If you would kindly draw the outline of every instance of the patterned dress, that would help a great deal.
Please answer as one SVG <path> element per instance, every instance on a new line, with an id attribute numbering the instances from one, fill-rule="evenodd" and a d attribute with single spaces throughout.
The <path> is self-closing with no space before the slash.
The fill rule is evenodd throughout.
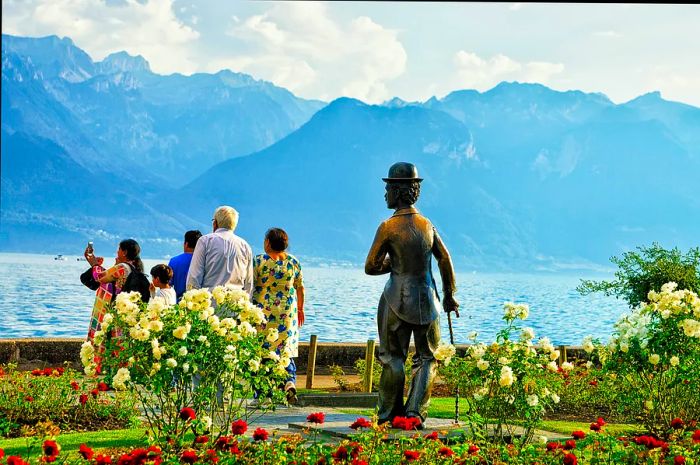
<path id="1" fill-rule="evenodd" d="M 276 342 L 271 345 L 270 350 L 276 350 L 279 354 L 286 347 L 290 349 L 293 357 L 297 357 L 299 336 L 298 323 L 298 315 L 296 303 L 296 289 L 304 286 L 300 262 L 293 255 L 288 255 L 282 260 L 275 260 L 266 254 L 255 256 L 253 261 L 254 277 L 253 303 L 262 308 L 268 322 L 266 328 L 275 327 L 279 332 L 279 336 Z"/>
<path id="2" fill-rule="evenodd" d="M 127 277 L 131 270 L 129 266 L 122 263 L 119 263 L 106 270 L 101 266 L 97 265 L 93 267 L 93 278 L 98 281 L 106 276 L 109 277 L 109 282 L 101 283 L 97 290 L 88 332 L 87 339 L 91 341 L 94 339 L 94 334 L 100 329 L 103 318 L 112 302 L 114 297 L 120 292 L 125 283 Z"/>

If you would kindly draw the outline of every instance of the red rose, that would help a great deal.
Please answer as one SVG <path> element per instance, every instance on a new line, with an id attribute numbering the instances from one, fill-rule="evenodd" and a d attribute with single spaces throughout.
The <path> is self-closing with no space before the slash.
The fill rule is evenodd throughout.
<path id="1" fill-rule="evenodd" d="M 80 388 L 79 384 L 75 381 L 71 381 L 70 386 L 71 386 L 73 390 L 78 391 Z"/>
<path id="2" fill-rule="evenodd" d="M 85 444 L 81 444 L 79 450 L 79 454 L 82 455 L 84 459 L 89 460 L 87 461 L 92 460 L 93 454 L 94 456 L 94 451 Z"/>
<path id="3" fill-rule="evenodd" d="M 244 434 L 247 430 L 248 429 L 248 425 L 246 421 L 241 419 L 239 419 L 233 422 L 232 421 L 231 430 L 233 435 L 240 435 Z"/>
<path id="4" fill-rule="evenodd" d="M 368 465 L 368 462 L 364 460 L 356 459 L 354 459 L 351 463 L 351 465 Z"/>
<path id="5" fill-rule="evenodd" d="M 35 399 L 31 396 L 26 396 L 25 399 L 25 401 L 29 402 L 33 402 L 34 400 Z"/>
<path id="6" fill-rule="evenodd" d="M 361 418 L 357 418 L 355 422 L 353 422 L 350 426 L 350 428 L 355 430 L 359 428 L 367 428 L 371 427 L 371 423 L 367 420 L 365 418 L 359 417 Z"/>
<path id="7" fill-rule="evenodd" d="M 402 429 L 406 429 L 406 420 L 408 420 L 404 417 L 399 416 L 392 418 L 392 426 L 393 428 Z"/>
<path id="8" fill-rule="evenodd" d="M 98 454 L 95 459 L 95 461 L 96 465 L 111 465 L 112 463 L 111 457 L 108 455 Z"/>
<path id="9" fill-rule="evenodd" d="M 692 436 L 692 440 L 696 443 L 700 443 L 700 429 L 699 429 L 695 431 Z"/>
<path id="10" fill-rule="evenodd" d="M 605 425 L 606 423 L 602 417 L 598 417 L 596 423 L 601 426 L 601 427 Z"/>
<path id="11" fill-rule="evenodd" d="M 340 461 L 344 461 L 348 459 L 348 453 L 347 448 L 341 445 L 331 455 L 335 460 Z"/>
<path id="12" fill-rule="evenodd" d="M 79 400 L 80 404 L 84 405 L 86 404 L 88 400 L 88 396 L 86 394 L 82 394 L 79 396 Z"/>
<path id="13" fill-rule="evenodd" d="M 195 463 L 198 459 L 196 451 L 189 449 L 191 450 L 185 450 L 181 455 L 181 461 L 186 463 L 191 464 Z"/>
<path id="14" fill-rule="evenodd" d="M 34 376 L 40 376 L 44 373 L 43 372 L 41 369 L 37 368 L 37 369 L 32 370 L 31 374 Z"/>
<path id="15" fill-rule="evenodd" d="M 471 455 L 475 455 L 480 450 L 478 446 L 474 445 L 470 445 L 468 449 L 468 453 Z"/>
<path id="16" fill-rule="evenodd" d="M 92 398 L 97 398 L 99 394 L 99 393 L 98 389 L 93 389 L 92 391 L 91 389 L 91 395 L 94 397 Z"/>
<path id="17" fill-rule="evenodd" d="M 7 460 L 7 465 L 28 465 L 28 463 L 24 461 L 21 457 L 17 456 L 9 456 Z"/>
<path id="18" fill-rule="evenodd" d="M 228 450 L 231 448 L 231 444 L 235 442 L 233 440 L 231 437 L 227 436 L 221 436 L 216 440 L 215 444 L 215 448 L 219 449 L 220 450 Z M 247 424 L 246 427 L 247 429 Z"/>
<path id="19" fill-rule="evenodd" d="M 4 450 L 1 447 L 0 449 L 0 459 L 4 458 L 5 454 Z"/>
<path id="20" fill-rule="evenodd" d="M 568 453 L 564 455 L 563 460 L 563 464 L 566 465 L 577 465 L 577 458 L 574 454 Z"/>
<path id="21" fill-rule="evenodd" d="M 253 435 L 253 439 L 256 441 L 265 441 L 268 439 L 269 435 L 268 431 L 262 428 L 258 428 L 254 431 Z"/>
<path id="22" fill-rule="evenodd" d="M 686 462 L 686 460 L 684 456 L 675 456 L 674 461 L 674 465 L 684 465 Z"/>
<path id="23" fill-rule="evenodd" d="M 438 439 L 438 435 L 437 431 L 434 431 L 430 433 L 425 435 L 425 439 L 432 440 L 436 440 Z"/>
<path id="24" fill-rule="evenodd" d="M 598 385 L 598 381 L 597 380 L 593 380 L 588 383 L 593 386 L 594 386 L 594 387 Z"/>
<path id="25" fill-rule="evenodd" d="M 407 450 L 405 451 L 404 452 L 404 457 L 407 461 L 411 461 L 416 460 L 420 457 L 420 452 L 416 451 Z"/>
<path id="26" fill-rule="evenodd" d="M 557 442 L 548 442 L 546 445 L 546 450 L 549 451 L 554 451 L 560 448 L 561 446 L 561 444 Z"/>
<path id="27" fill-rule="evenodd" d="M 449 457 L 454 456 L 454 451 L 448 447 L 443 447 L 438 450 L 438 455 L 444 457 Z"/>
<path id="28" fill-rule="evenodd" d="M 572 437 L 577 440 L 584 439 L 586 435 L 585 434 L 583 431 L 579 430 L 572 432 Z"/>
<path id="29" fill-rule="evenodd" d="M 573 440 L 567 440 L 564 445 L 563 448 L 566 450 L 571 450 L 576 448 L 576 442 Z"/>
<path id="30" fill-rule="evenodd" d="M 109 386 L 104 382 L 99 382 L 97 386 L 98 390 L 104 392 L 108 391 L 109 390 Z"/>
<path id="31" fill-rule="evenodd" d="M 58 455 L 60 451 L 60 446 L 53 440 L 46 440 L 43 444 L 43 451 L 44 455 L 50 457 L 54 457 Z"/>
<path id="32" fill-rule="evenodd" d="M 680 429 L 684 427 L 684 422 L 682 419 L 678 418 L 675 418 L 671 421 L 670 426 L 675 429 Z"/>
<path id="33" fill-rule="evenodd" d="M 51 376 L 53 374 L 54 370 L 53 368 L 46 367 L 43 371 L 44 376 Z"/>
<path id="34" fill-rule="evenodd" d="M 307 416 L 307 421 L 311 423 L 322 424 L 324 423 L 325 418 L 325 414 L 321 412 L 315 412 L 317 413 L 312 413 Z"/>
<path id="35" fill-rule="evenodd" d="M 218 463 L 220 459 L 219 458 L 215 449 L 210 449 L 206 451 L 208 461 L 214 463 Z"/>
<path id="36" fill-rule="evenodd" d="M 597 423 L 591 423 L 590 425 L 590 429 L 593 431 L 599 432 L 601 429 L 601 425 Z"/>
<path id="37" fill-rule="evenodd" d="M 194 410 L 192 408 L 188 407 L 183 407 L 185 408 L 182 408 L 179 414 L 180 418 L 185 421 L 191 421 L 197 418 Z"/>
<path id="38" fill-rule="evenodd" d="M 200 435 L 202 436 L 197 436 L 195 439 L 195 443 L 198 444 L 204 444 L 208 442 L 209 442 L 209 437 L 205 435 Z"/>

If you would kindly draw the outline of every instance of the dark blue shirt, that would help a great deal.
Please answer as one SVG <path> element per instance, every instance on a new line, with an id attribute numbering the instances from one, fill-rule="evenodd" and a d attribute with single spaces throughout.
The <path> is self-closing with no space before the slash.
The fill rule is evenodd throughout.
<path id="1" fill-rule="evenodd" d="M 177 299 L 178 302 L 186 290 L 186 282 L 188 273 L 193 255 L 192 253 L 183 253 L 171 258 L 168 265 L 173 269 L 173 277 L 171 281 L 171 284 L 175 290 Z"/>

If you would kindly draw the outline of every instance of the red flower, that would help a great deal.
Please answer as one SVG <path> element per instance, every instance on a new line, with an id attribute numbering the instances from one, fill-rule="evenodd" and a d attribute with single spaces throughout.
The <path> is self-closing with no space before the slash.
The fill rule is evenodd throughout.
<path id="1" fill-rule="evenodd" d="M 553 451 L 559 449 L 561 446 L 561 444 L 557 442 L 548 442 L 546 445 L 546 450 L 549 451 Z"/>
<path id="2" fill-rule="evenodd" d="M 46 440 L 43 444 L 43 452 L 45 456 L 50 457 L 54 457 L 58 455 L 60 451 L 60 446 L 53 440 Z"/>
<path id="3" fill-rule="evenodd" d="M 684 465 L 686 462 L 686 460 L 684 456 L 675 456 L 674 461 L 674 465 Z"/>
<path id="4" fill-rule="evenodd" d="M 1 447 L 0 449 L 0 459 L 4 458 L 5 454 L 4 450 Z"/>
<path id="5" fill-rule="evenodd" d="M 92 460 L 93 454 L 94 456 L 94 451 L 85 444 L 81 444 L 79 449 L 79 453 L 84 459 L 89 460 L 87 461 Z"/>
<path id="6" fill-rule="evenodd" d="M 86 404 L 88 400 L 88 396 L 86 394 L 82 394 L 79 396 L 79 400 L 80 404 L 84 405 Z"/>
<path id="7" fill-rule="evenodd" d="M 573 431 L 572 436 L 573 438 L 577 440 L 584 439 L 586 435 L 585 434 L 583 431 L 579 430 L 575 431 Z"/>
<path id="8" fill-rule="evenodd" d="M 396 416 L 392 421 L 392 427 L 399 429 L 402 429 L 408 431 L 416 429 L 420 424 L 420 419 L 416 417 L 406 417 Z"/>
<path id="9" fill-rule="evenodd" d="M 425 435 L 425 439 L 432 440 L 437 440 L 438 438 L 438 432 L 436 431 L 434 431 L 430 433 Z"/>
<path id="10" fill-rule="evenodd" d="M 207 460 L 213 463 L 217 463 L 220 460 L 215 449 L 208 449 L 206 452 L 207 456 Z"/>
<path id="11" fill-rule="evenodd" d="M 37 368 L 33 370 L 32 370 L 31 374 L 34 376 L 41 376 L 43 375 L 43 371 L 41 369 Z"/>
<path id="12" fill-rule="evenodd" d="M 322 424 L 324 423 L 325 419 L 325 414 L 321 412 L 315 412 L 317 413 L 312 413 L 307 416 L 307 421 L 311 423 Z"/>
<path id="13" fill-rule="evenodd" d="M 605 425 L 606 423 L 602 417 L 598 417 L 596 423 L 601 426 L 601 427 Z"/>
<path id="14" fill-rule="evenodd" d="M 95 459 L 95 461 L 96 465 L 111 465 L 112 463 L 111 457 L 108 455 L 98 454 Z"/>
<path id="15" fill-rule="evenodd" d="M 404 452 L 404 457 L 407 461 L 411 461 L 416 460 L 420 457 L 420 452 L 417 451 L 407 450 L 405 451 Z"/>
<path id="16" fill-rule="evenodd" d="M 99 393 L 98 389 L 94 389 L 92 390 L 91 391 L 91 395 L 94 397 L 92 398 L 97 398 Z"/>
<path id="17" fill-rule="evenodd" d="M 262 428 L 258 428 L 254 431 L 253 435 L 253 439 L 256 441 L 265 441 L 268 439 L 269 435 L 268 431 Z"/>
<path id="18" fill-rule="evenodd" d="M 601 429 L 601 425 L 597 423 L 591 423 L 590 425 L 590 429 L 593 431 L 599 432 Z"/>
<path id="19" fill-rule="evenodd" d="M 566 465 L 577 465 L 577 458 L 574 454 L 568 453 L 564 455 L 563 460 L 563 464 Z"/>
<path id="20" fill-rule="evenodd" d="M 202 436 L 197 436 L 195 439 L 195 443 L 198 444 L 204 444 L 208 442 L 209 442 L 209 437 L 205 435 L 200 435 Z"/>
<path id="21" fill-rule="evenodd" d="M 54 369 L 52 368 L 46 367 L 43 371 L 44 376 L 50 376 L 54 373 Z"/>
<path id="22" fill-rule="evenodd" d="M 336 461 L 343 461 L 347 460 L 348 456 L 348 453 L 347 448 L 341 445 L 331 455 Z"/>
<path id="23" fill-rule="evenodd" d="M 99 382 L 97 386 L 98 390 L 104 392 L 108 391 L 109 390 L 109 386 L 104 382 Z"/>
<path id="24" fill-rule="evenodd" d="M 479 447 L 475 445 L 470 445 L 468 449 L 468 453 L 471 455 L 474 455 L 478 453 L 479 449 Z"/>
<path id="25" fill-rule="evenodd" d="M 73 390 L 78 391 L 80 388 L 79 384 L 75 381 L 71 381 L 70 384 Z"/>
<path id="26" fill-rule="evenodd" d="M 670 426 L 675 429 L 680 429 L 684 427 L 684 422 L 682 419 L 678 418 L 675 418 L 671 421 Z"/>
<path id="27" fill-rule="evenodd" d="M 248 425 L 246 421 L 241 419 L 239 419 L 233 422 L 232 421 L 231 430 L 233 435 L 240 435 L 244 434 L 247 430 L 248 429 Z"/>
<path id="28" fill-rule="evenodd" d="M 228 450 L 232 447 L 232 443 L 235 444 L 234 439 L 228 436 L 221 436 L 216 440 L 215 444 L 215 448 L 221 450 Z M 246 427 L 247 429 L 247 424 Z"/>
<path id="29" fill-rule="evenodd" d="M 355 422 L 353 422 L 350 426 L 350 428 L 355 430 L 359 428 L 367 428 L 371 427 L 371 423 L 367 420 L 365 418 L 359 417 L 361 418 L 357 418 Z"/>
<path id="30" fill-rule="evenodd" d="M 454 456 L 454 451 L 448 447 L 443 447 L 438 450 L 438 455 L 442 457 L 449 457 Z"/>
<path id="31" fill-rule="evenodd" d="M 29 402 L 33 402 L 34 400 L 35 399 L 31 396 L 26 396 L 25 399 L 25 401 Z"/>
<path id="32" fill-rule="evenodd" d="M 351 463 L 351 465 L 368 465 L 368 462 L 364 460 L 356 459 L 354 459 Z"/>
<path id="33" fill-rule="evenodd" d="M 187 463 L 191 464 L 195 463 L 198 459 L 196 451 L 189 449 L 191 450 L 185 450 L 181 455 L 181 461 Z"/>
<path id="34" fill-rule="evenodd" d="M 700 443 L 700 429 L 699 429 L 695 431 L 692 436 L 692 440 L 696 443 Z"/>
<path id="35" fill-rule="evenodd" d="M 179 414 L 180 418 L 185 421 L 191 421 L 197 418 L 194 410 L 192 408 L 188 407 L 183 407 L 185 408 L 182 408 Z"/>
<path id="36" fill-rule="evenodd" d="M 576 442 L 573 440 L 567 440 L 563 446 L 564 450 L 571 450 L 576 448 Z"/>
<path id="37" fill-rule="evenodd" d="M 593 386 L 594 386 L 594 387 L 598 385 L 598 381 L 597 380 L 593 380 L 588 383 Z"/>
<path id="38" fill-rule="evenodd" d="M 28 463 L 24 461 L 21 457 L 17 456 L 9 456 L 7 460 L 7 465 L 28 465 Z"/>

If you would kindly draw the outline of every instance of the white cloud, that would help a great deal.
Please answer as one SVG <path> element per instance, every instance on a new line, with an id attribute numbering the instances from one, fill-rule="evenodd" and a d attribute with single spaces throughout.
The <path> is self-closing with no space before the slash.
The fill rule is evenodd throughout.
<path id="1" fill-rule="evenodd" d="M 173 11 L 172 0 L 151 0 L 147 2 L 128 0 L 118 3 L 96 2 L 92 0 L 3 0 L 3 33 L 27 36 L 42 36 L 49 35 L 68 36 L 81 48 L 88 52 L 97 62 L 110 53 L 123 50 L 135 55 L 140 54 L 146 58 L 155 72 L 163 73 L 180 72 L 188 73 L 196 70 L 196 65 L 189 56 L 190 50 L 189 45 L 199 37 L 199 33 L 179 20 Z"/>
<path id="2" fill-rule="evenodd" d="M 366 16 L 359 16 L 344 23 L 335 20 L 331 17 L 326 4 L 307 2 L 278 3 L 264 13 L 243 19 L 234 18 L 228 34 L 249 46 L 250 50 L 242 54 L 224 56 L 209 63 L 208 71 L 216 71 L 224 67 L 249 73 L 289 89 L 298 95 L 310 98 L 332 99 L 341 96 L 355 97 L 369 102 L 379 102 L 392 96 L 386 83 L 403 74 L 406 68 L 406 52 L 397 37 L 397 32 L 385 28 Z"/>
<path id="3" fill-rule="evenodd" d="M 502 54 L 498 54 L 486 59 L 474 53 L 461 50 L 454 55 L 453 63 L 455 67 L 455 73 L 452 84 L 454 88 L 471 88 L 483 91 L 489 89 L 504 80 L 526 82 L 535 82 L 547 85 L 552 77 L 564 71 L 564 64 L 539 61 L 522 63 Z"/>

